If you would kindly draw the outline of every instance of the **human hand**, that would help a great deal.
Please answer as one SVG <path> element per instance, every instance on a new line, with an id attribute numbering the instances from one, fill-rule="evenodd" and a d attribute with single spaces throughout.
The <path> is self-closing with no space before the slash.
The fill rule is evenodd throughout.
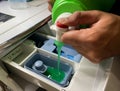
<path id="1" fill-rule="evenodd" d="M 54 5 L 55 0 L 48 0 L 48 10 L 52 11 L 53 3 Z"/>
<path id="2" fill-rule="evenodd" d="M 59 22 L 65 25 L 72 26 L 84 25 L 85 24 L 90 25 L 90 27 L 85 29 L 78 29 L 69 31 L 63 34 L 63 37 L 62 35 L 61 40 L 65 43 L 72 45 L 78 52 L 90 60 L 91 62 L 98 63 L 104 59 L 108 58 L 108 57 L 120 55 L 120 16 L 115 15 L 108 13 L 107 13 L 100 11 L 84 11 L 80 12 L 76 12 L 74 13 L 69 17 L 64 19 L 64 18 L 59 20 Z"/>

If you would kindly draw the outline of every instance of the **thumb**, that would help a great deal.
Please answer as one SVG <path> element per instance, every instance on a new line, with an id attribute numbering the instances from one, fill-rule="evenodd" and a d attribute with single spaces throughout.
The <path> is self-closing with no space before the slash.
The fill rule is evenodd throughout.
<path id="1" fill-rule="evenodd" d="M 99 21 L 100 18 L 102 13 L 101 11 L 91 10 L 93 11 L 81 11 L 83 12 L 77 11 L 70 16 L 66 18 L 59 19 L 59 23 L 60 22 L 65 25 L 71 26 L 75 26 L 83 24 L 83 25 L 88 24 L 90 25 L 96 23 L 98 21 Z"/>

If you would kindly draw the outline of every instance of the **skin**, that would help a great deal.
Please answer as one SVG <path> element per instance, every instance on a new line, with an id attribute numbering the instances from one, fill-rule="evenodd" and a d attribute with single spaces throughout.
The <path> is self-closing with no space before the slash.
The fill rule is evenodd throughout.
<path id="1" fill-rule="evenodd" d="M 59 20 L 58 21 L 63 24 L 69 26 L 90 25 L 89 26 L 88 28 L 81 29 L 81 28 L 69 31 L 63 34 L 62 38 L 60 39 L 65 43 L 71 45 L 81 54 L 87 58 L 92 62 L 94 63 L 98 63 L 102 61 L 107 58 L 120 55 L 120 16 L 115 15 L 113 14 L 100 11 L 96 10 L 93 10 L 89 11 L 84 11 L 80 12 L 80 11 L 75 12 L 70 16 L 67 18 L 63 18 Z"/>
<path id="2" fill-rule="evenodd" d="M 48 10 L 52 11 L 52 7 L 55 1 L 56 0 L 48 0 Z"/>

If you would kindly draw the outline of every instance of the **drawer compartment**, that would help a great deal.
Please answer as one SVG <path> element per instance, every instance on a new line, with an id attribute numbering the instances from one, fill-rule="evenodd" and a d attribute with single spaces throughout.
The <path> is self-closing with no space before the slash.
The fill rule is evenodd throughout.
<path id="1" fill-rule="evenodd" d="M 24 63 L 24 68 L 28 69 L 40 75 L 41 75 L 46 78 L 64 87 L 67 86 L 68 86 L 69 83 L 72 76 L 74 72 L 73 71 L 73 67 L 67 63 L 60 61 L 60 64 L 58 64 L 58 61 L 50 58 L 51 57 L 47 57 L 43 55 L 40 54 L 40 53 L 36 53 L 34 54 L 26 60 L 25 65 Z"/>
<path id="2" fill-rule="evenodd" d="M 75 62 L 67 60 L 68 59 L 62 58 L 60 59 L 59 70 L 59 72 L 61 72 L 63 78 L 61 79 L 55 78 L 58 70 L 58 56 L 55 54 L 45 50 L 41 48 L 39 48 L 35 46 L 35 42 L 31 40 L 25 40 L 24 42 L 11 51 L 2 58 L 1 59 L 6 66 L 9 71 L 27 80 L 28 81 L 37 85 L 44 88 L 47 88 L 48 91 L 59 91 L 60 89 L 64 89 L 68 87 L 69 87 L 70 84 L 75 73 L 76 72 L 74 71 L 79 69 L 79 64 Z M 32 67 L 37 60 L 39 60 L 41 61 L 49 68 L 47 73 L 43 74 L 38 71 L 34 70 Z M 11 54 L 11 53 L 15 53 L 19 50 L 17 49 L 21 50 L 19 54 L 19 51 L 14 58 L 14 56 L 10 58 Z M 53 78 L 51 77 L 51 73 L 55 73 L 56 74 L 52 74 Z"/>
<path id="3" fill-rule="evenodd" d="M 30 54 L 36 50 L 34 46 L 34 42 L 29 40 L 25 40 L 27 41 L 23 41 L 25 42 L 16 47 L 2 58 L 4 60 L 8 62 L 14 62 L 20 65 L 24 62 L 24 58 L 25 60 Z"/>
<path id="4" fill-rule="evenodd" d="M 40 34 L 40 33 L 36 33 L 38 34 L 35 34 L 29 38 L 31 40 L 35 42 L 35 46 L 38 48 L 40 48 L 50 52 L 57 55 L 58 53 L 56 45 L 54 43 L 55 39 L 46 37 L 46 36 Z M 60 53 L 61 57 L 63 57 L 69 60 L 69 61 L 73 61 L 79 63 L 82 57 L 83 56 L 79 54 L 74 48 L 69 45 L 65 44 L 62 48 L 61 51 L 61 55 Z"/>

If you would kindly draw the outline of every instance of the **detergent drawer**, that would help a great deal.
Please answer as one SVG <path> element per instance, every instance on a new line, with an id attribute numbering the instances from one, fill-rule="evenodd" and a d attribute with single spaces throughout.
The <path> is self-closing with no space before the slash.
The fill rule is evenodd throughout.
<path id="1" fill-rule="evenodd" d="M 112 63 L 112 59 L 108 59 L 108 60 L 99 64 L 95 64 L 91 63 L 88 59 L 85 58 L 80 54 L 71 46 L 66 44 L 62 47 L 60 57 L 60 64 L 58 61 L 58 53 L 55 43 L 54 45 L 55 36 L 54 32 L 49 29 L 49 24 L 45 24 L 44 26 L 38 29 L 31 36 L 31 34 L 23 39 L 22 38 L 20 42 L 15 43 L 7 49 L 10 52 L 6 52 L 4 56 L 1 59 L 2 61 L 5 65 L 9 72 L 21 77 L 30 82 L 47 90 L 48 91 L 80 91 L 78 90 L 85 91 L 104 91 L 107 81 L 109 77 L 110 70 Z M 56 76 L 60 70 L 60 78 Z"/>
<path id="2" fill-rule="evenodd" d="M 75 75 L 77 71 L 79 68 L 80 61 L 82 56 L 76 52 L 73 48 L 68 45 L 65 45 L 63 48 L 61 53 L 59 63 L 58 60 L 57 49 L 55 45 L 54 44 L 55 37 L 53 32 L 50 31 L 48 27 L 48 23 L 42 27 L 36 30 L 33 34 L 29 36 L 25 39 L 21 41 L 19 41 L 8 48 L 8 49 L 12 49 L 4 55 L 1 59 L 5 65 L 8 70 L 14 74 L 23 78 L 26 80 L 39 86 L 46 89 L 48 91 L 58 91 L 64 89 L 68 89 L 70 85 L 71 84 L 73 83 L 72 79 Z M 65 53 L 65 51 L 69 51 L 69 53 Z M 49 31 L 43 31 L 47 29 Z M 60 72 L 60 75 L 56 75 L 59 74 Z M 44 66 L 45 64 L 45 68 Z M 43 69 L 42 67 L 43 65 Z"/>
<path id="3" fill-rule="evenodd" d="M 56 47 L 55 42 L 55 37 L 50 36 L 42 34 L 38 32 L 34 34 L 29 38 L 30 40 L 35 42 L 35 46 L 38 48 L 45 50 L 53 54 L 58 55 L 57 45 Z M 71 61 L 79 63 L 82 57 L 82 55 L 77 52 L 72 46 L 65 44 L 64 45 L 61 49 L 61 53 L 60 56 L 70 61 Z"/>
<path id="4" fill-rule="evenodd" d="M 74 76 L 74 75 L 79 68 L 79 65 L 80 61 L 79 62 L 73 61 L 70 60 L 72 59 L 65 58 L 63 55 L 60 59 L 60 63 L 59 65 L 58 63 L 58 57 L 57 52 L 50 51 L 46 49 L 44 49 L 47 44 L 45 43 L 51 43 L 52 45 L 50 46 L 53 46 L 53 44 L 54 37 L 49 35 L 49 37 L 42 34 L 39 34 L 39 32 L 37 32 L 32 35 L 33 36 L 28 37 L 28 39 L 24 40 L 22 43 L 16 44 L 15 43 L 16 47 L 14 48 L 8 53 L 3 57 L 1 59 L 6 66 L 9 71 L 19 76 L 20 76 L 26 80 L 39 86 L 46 89 L 46 90 L 51 91 L 58 91 L 62 89 L 67 89 L 71 83 L 72 79 Z M 47 69 L 46 73 L 44 73 L 43 74 L 43 69 L 37 66 L 41 65 L 41 60 L 43 65 L 44 64 L 48 70 Z M 58 64 L 59 66 L 60 74 L 61 74 L 60 78 L 55 74 L 58 74 Z M 36 64 L 37 62 L 38 60 L 38 64 Z M 52 42 L 49 41 L 52 40 Z M 55 50 L 54 48 L 53 50 Z"/>

